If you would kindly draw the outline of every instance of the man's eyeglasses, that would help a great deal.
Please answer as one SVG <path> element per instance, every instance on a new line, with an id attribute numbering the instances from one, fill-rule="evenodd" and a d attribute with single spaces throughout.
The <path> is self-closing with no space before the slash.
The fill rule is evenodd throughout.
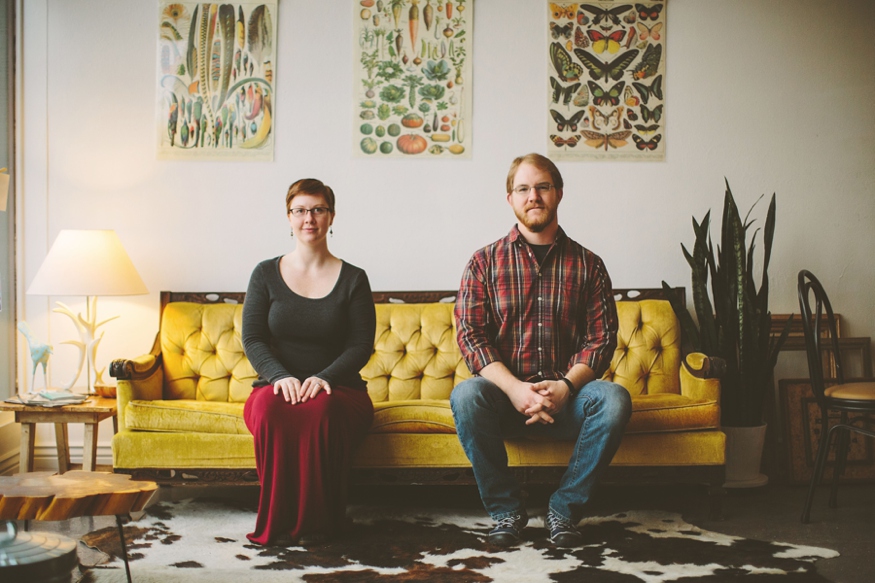
<path id="1" fill-rule="evenodd" d="M 300 207 L 291 208 L 289 212 L 295 217 L 299 218 L 305 216 L 308 212 L 317 217 L 321 216 L 329 212 L 329 208 L 322 206 L 318 207 L 315 207 L 311 209 L 308 209 Z"/>
<path id="2" fill-rule="evenodd" d="M 541 183 L 534 186 L 525 185 L 521 185 L 514 188 L 513 191 L 518 194 L 525 196 L 529 194 L 531 190 L 535 190 L 540 196 L 548 192 L 555 187 L 551 184 L 547 183 Z"/>

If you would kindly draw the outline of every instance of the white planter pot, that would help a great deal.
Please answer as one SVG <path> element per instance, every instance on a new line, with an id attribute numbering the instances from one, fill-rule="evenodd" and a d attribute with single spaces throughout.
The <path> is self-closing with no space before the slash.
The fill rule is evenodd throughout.
<path id="1" fill-rule="evenodd" d="M 763 451 L 767 426 L 765 424 L 757 427 L 721 427 L 727 437 L 726 448 L 726 482 L 723 487 L 730 488 L 747 488 L 763 486 L 768 483 L 768 476 L 760 472 Z"/>

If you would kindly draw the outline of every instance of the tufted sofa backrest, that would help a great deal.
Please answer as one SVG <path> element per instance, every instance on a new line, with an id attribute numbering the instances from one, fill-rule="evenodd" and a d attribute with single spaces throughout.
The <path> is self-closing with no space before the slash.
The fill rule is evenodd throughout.
<path id="1" fill-rule="evenodd" d="M 662 393 L 680 393 L 679 369 L 681 360 L 681 342 L 679 324 L 670 303 L 666 300 L 641 300 L 637 301 L 618 301 L 617 306 L 619 325 L 617 346 L 609 368 L 603 378 L 622 384 L 633 396 Z"/>
<path id="2" fill-rule="evenodd" d="M 375 303 L 377 321 L 374 352 L 361 373 L 367 384 L 373 402 L 425 399 L 448 399 L 454 385 L 471 376 L 457 347 L 452 302 L 409 303 Z M 160 338 L 165 377 L 164 398 L 236 402 L 244 402 L 251 391 L 251 384 L 257 377 L 243 351 L 241 338 L 242 304 L 171 302 L 163 308 Z M 634 395 L 664 393 L 679 393 L 680 342 L 679 325 L 669 302 L 665 300 L 617 301 L 619 323 L 618 344 L 609 369 L 603 376 L 624 386 Z"/>
<path id="3" fill-rule="evenodd" d="M 172 302 L 165 306 L 162 315 L 160 342 L 164 368 L 164 399 L 190 399 L 232 402 L 245 402 L 249 395 L 257 375 L 243 352 L 241 335 L 242 319 L 242 304 L 204 304 L 188 302 Z"/>
<path id="4" fill-rule="evenodd" d="M 448 399 L 454 386 L 471 375 L 461 356 L 456 339 L 452 303 L 430 303 L 425 304 L 376 304 L 376 328 L 374 352 L 367 365 L 362 370 L 362 376 L 367 381 L 369 394 L 374 402 L 416 399 Z"/>

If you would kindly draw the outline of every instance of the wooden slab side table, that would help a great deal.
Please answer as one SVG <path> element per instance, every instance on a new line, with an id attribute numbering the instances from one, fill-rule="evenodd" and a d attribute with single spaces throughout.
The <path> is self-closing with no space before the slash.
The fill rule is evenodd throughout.
<path id="1" fill-rule="evenodd" d="M 131 577 L 122 523 L 122 516 L 143 510 L 158 488 L 154 481 L 132 481 L 128 475 L 104 472 L 70 471 L 62 475 L 45 472 L 24 473 L 13 476 L 0 476 L 0 519 L 21 520 L 59 521 L 84 516 L 115 515 L 123 554 L 127 578 L 130 583 Z"/>
<path id="2" fill-rule="evenodd" d="M 15 415 L 15 421 L 22 425 L 20 463 L 20 473 L 32 472 L 34 468 L 34 454 L 36 423 L 52 423 L 55 427 L 59 472 L 62 473 L 74 468 L 70 463 L 69 442 L 67 427 L 67 423 L 85 423 L 82 470 L 95 471 L 96 461 L 98 430 L 98 423 L 108 418 L 113 418 L 113 434 L 117 433 L 117 409 L 116 400 L 97 396 L 92 396 L 82 403 L 57 407 L 47 407 L 17 403 L 0 402 L 0 411 L 12 411 Z"/>

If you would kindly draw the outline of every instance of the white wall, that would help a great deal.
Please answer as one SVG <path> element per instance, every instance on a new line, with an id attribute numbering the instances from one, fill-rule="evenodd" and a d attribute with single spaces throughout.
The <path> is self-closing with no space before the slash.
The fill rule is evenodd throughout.
<path id="1" fill-rule="evenodd" d="M 59 230 L 66 228 L 115 228 L 151 292 L 149 296 L 100 299 L 101 315 L 123 314 L 107 326 L 98 364 L 147 352 L 156 331 L 159 290 L 244 290 L 255 262 L 291 248 L 283 208 L 284 190 L 298 177 L 315 176 L 334 186 L 339 200 L 331 248 L 336 254 L 368 270 L 373 289 L 453 289 L 471 252 L 505 234 L 514 220 L 503 193 L 506 170 L 513 156 L 530 151 L 545 152 L 546 8 L 541 0 L 474 0 L 473 160 L 352 160 L 352 0 L 280 1 L 275 111 L 276 153 L 274 163 L 158 162 L 154 153 L 157 2 L 137 0 L 27 0 L 23 6 L 20 150 L 20 316 L 54 344 L 53 383 L 64 383 L 73 371 L 76 349 L 59 343 L 76 335 L 68 319 L 51 313 L 48 298 L 22 295 Z M 772 312 L 796 312 L 795 275 L 801 267 L 813 270 L 824 282 L 851 335 L 874 336 L 875 226 L 875 5 L 867 0 L 671 0 L 668 5 L 666 90 L 667 158 L 664 163 L 561 163 L 566 189 L 559 220 L 569 234 L 604 258 L 616 287 L 658 287 L 661 280 L 689 287 L 689 274 L 679 243 L 692 244 L 691 216 L 722 209 L 724 175 L 728 178 L 741 208 L 746 210 L 761 193 L 778 193 L 778 220 L 772 264 Z M 20 380 L 30 367 L 20 346 Z M 58 298 L 84 310 L 81 298 Z"/>

